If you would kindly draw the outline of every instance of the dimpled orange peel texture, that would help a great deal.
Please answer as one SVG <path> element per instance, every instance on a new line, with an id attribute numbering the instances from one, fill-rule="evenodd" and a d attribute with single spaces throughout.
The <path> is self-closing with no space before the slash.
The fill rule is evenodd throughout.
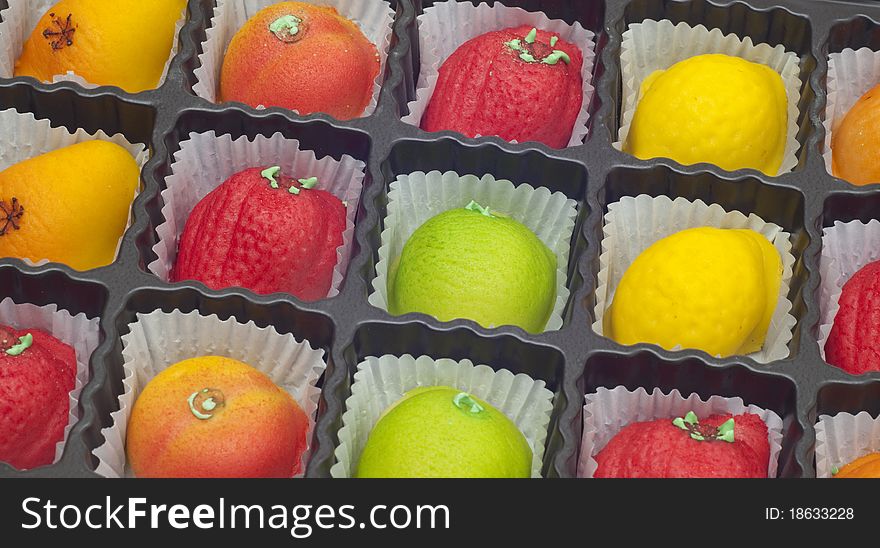
<path id="1" fill-rule="evenodd" d="M 128 92 L 133 93 L 156 88 L 171 54 L 176 24 L 183 14 L 186 0 L 61 0 L 43 15 L 25 43 L 15 67 L 15 76 L 31 76 L 41 81 L 52 81 L 54 76 L 72 71 L 92 84 L 117 86 Z"/>

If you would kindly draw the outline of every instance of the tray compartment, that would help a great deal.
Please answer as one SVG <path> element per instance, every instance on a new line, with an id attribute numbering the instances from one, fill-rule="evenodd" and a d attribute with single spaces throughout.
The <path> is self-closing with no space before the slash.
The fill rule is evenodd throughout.
<path id="1" fill-rule="evenodd" d="M 190 0 L 191 18 L 195 12 L 195 28 L 191 30 L 189 37 L 194 48 L 194 53 L 183 60 L 183 68 L 186 91 L 201 104 L 214 104 L 210 101 L 197 95 L 194 89 L 198 79 L 194 72 L 203 65 L 199 58 L 205 51 L 204 45 L 207 40 L 207 31 L 212 28 L 212 20 L 217 9 L 217 0 Z M 381 83 L 383 96 L 385 91 L 385 86 L 391 79 L 391 54 L 395 49 L 399 40 L 398 35 L 392 31 L 390 37 L 390 43 L 388 47 L 389 60 L 385 65 Z M 407 2 L 399 0 L 386 0 L 390 7 L 395 13 L 393 26 L 396 27 L 398 20 L 402 17 L 407 6 Z M 251 112 L 259 112 L 264 109 L 257 109 L 237 102 L 216 103 L 222 106 L 235 106 L 246 109 Z M 269 107 L 270 111 L 301 117 L 292 111 L 279 107 Z M 336 120 L 325 113 L 317 113 L 307 116 L 312 117 L 316 116 L 329 120 Z M 378 108 L 382 106 L 382 100 L 380 96 Z M 385 44 L 374 44 L 379 48 Z M 372 117 L 373 113 L 362 118 Z M 321 2 L 320 4 L 328 4 L 328 2 Z M 219 87 L 219 76 L 217 82 Z"/>
<path id="2" fill-rule="evenodd" d="M 802 169 L 805 161 L 805 145 L 812 129 L 809 118 L 809 107 L 816 95 L 809 83 L 811 74 L 817 65 L 812 48 L 812 24 L 807 16 L 794 13 L 783 7 L 765 8 L 761 9 L 754 7 L 752 3 L 735 2 L 725 5 L 717 5 L 708 0 L 673 1 L 669 0 L 633 0 L 624 7 L 623 16 L 614 25 L 616 32 L 622 35 L 631 23 L 639 23 L 647 19 L 658 21 L 668 18 L 674 25 L 683 22 L 691 26 L 703 25 L 710 30 L 716 28 L 727 34 L 731 33 L 741 38 L 750 37 L 755 44 L 766 43 L 772 46 L 783 45 L 785 49 L 800 56 L 800 78 L 802 83 L 799 107 L 799 124 L 798 140 L 800 144 L 798 169 Z M 614 124 L 610 124 L 616 139 L 621 112 L 621 87 L 619 77 L 616 84 L 611 90 L 614 95 L 614 103 L 617 107 Z M 615 55 L 619 65 L 619 50 L 614 50 Z"/>
<path id="3" fill-rule="evenodd" d="M 596 88 L 596 80 L 605 69 L 599 67 L 600 50 L 607 42 L 607 37 L 602 39 L 606 6 L 606 0 L 472 0 L 471 4 L 485 3 L 491 5 L 497 4 L 512 7 L 518 7 L 530 12 L 542 12 L 552 19 L 559 19 L 571 24 L 578 22 L 586 29 L 592 31 L 596 36 L 596 61 L 593 67 L 593 84 Z M 417 23 L 408 28 L 408 36 L 412 52 L 404 66 L 405 94 L 397 93 L 398 106 L 401 117 L 409 114 L 407 103 L 415 99 L 416 85 L 420 76 L 420 61 L 419 52 L 420 48 L 419 27 Z M 425 0 L 412 0 L 415 18 L 421 16 L 425 9 L 443 1 Z M 590 120 L 588 124 L 591 134 L 593 116 L 601 104 L 598 94 L 594 92 L 590 107 Z M 454 1 L 469 1 L 467 0 L 450 0 Z"/>
<path id="4" fill-rule="evenodd" d="M 497 179 L 508 179 L 516 185 L 527 183 L 535 187 L 544 187 L 553 192 L 561 192 L 577 203 L 578 213 L 572 238 L 568 269 L 568 286 L 571 292 L 563 317 L 566 323 L 570 320 L 573 296 L 583 283 L 576 266 L 587 245 L 582 233 L 582 228 L 590 210 L 586 202 L 588 178 L 587 168 L 575 162 L 549 157 L 538 151 L 533 150 L 521 153 L 510 153 L 491 143 L 475 144 L 466 144 L 452 138 L 445 137 L 430 141 L 413 140 L 409 139 L 396 142 L 382 166 L 382 175 L 385 181 L 382 192 L 370 206 L 378 212 L 380 219 L 384 219 L 387 213 L 388 193 L 390 185 L 399 176 L 417 171 L 428 172 L 436 170 L 443 172 L 453 171 L 461 175 L 471 174 L 480 177 L 489 173 Z M 368 288 L 376 274 L 375 270 L 383 227 L 381 223 L 370 230 L 369 237 L 372 260 L 361 272 Z"/>
<path id="5" fill-rule="evenodd" d="M 120 311 L 112 318 L 113 340 L 106 356 L 109 378 L 106 384 L 111 396 L 102 398 L 96 405 L 103 427 L 110 426 L 110 414 L 118 409 L 118 398 L 123 389 L 122 379 L 124 374 L 121 337 L 129 333 L 129 324 L 135 322 L 137 313 L 148 313 L 156 310 L 189 312 L 197 311 L 203 316 L 216 315 L 222 320 L 232 317 L 239 322 L 245 323 L 252 321 L 260 327 L 272 326 L 281 334 L 291 333 L 298 341 L 307 340 L 314 349 L 324 349 L 327 368 L 323 376 L 317 383 L 318 388 L 323 385 L 324 379 L 334 374 L 334 364 L 331 351 L 336 329 L 330 317 L 320 312 L 301 309 L 287 302 L 256 303 L 242 292 L 227 292 L 222 296 L 206 296 L 193 287 L 169 288 L 139 288 L 128 295 Z M 326 405 L 325 399 L 327 395 L 322 393 L 319 403 L 316 422 L 320 422 Z M 317 440 L 316 427 L 311 443 L 313 447 Z M 100 445 L 104 439 L 100 436 L 94 446 Z M 97 464 L 92 457 L 92 468 Z"/>
<path id="6" fill-rule="evenodd" d="M 372 322 L 360 325 L 351 343 L 344 348 L 343 354 L 348 373 L 346 382 L 334 396 L 344 402 L 350 394 L 351 383 L 358 364 L 369 355 L 378 357 L 388 354 L 399 356 L 409 354 L 415 357 L 426 355 L 436 359 L 447 358 L 457 361 L 468 359 L 476 365 L 483 364 L 495 370 L 506 369 L 516 374 L 523 373 L 545 382 L 548 390 L 554 392 L 554 407 L 551 417 L 542 472 L 545 478 L 562 475 L 551 466 L 556 455 L 565 442 L 559 428 L 558 417 L 565 407 L 572 404 L 571 398 L 564 390 L 565 357 L 558 349 L 528 342 L 512 335 L 503 334 L 488 336 L 483 336 L 465 327 L 454 327 L 439 329 L 417 322 L 399 324 Z M 339 415 L 336 431 L 341 427 L 341 414 Z"/>
<path id="7" fill-rule="evenodd" d="M 244 136 L 252 138 L 257 135 L 270 136 L 278 132 L 286 138 L 299 140 L 301 149 L 314 151 L 318 158 L 329 156 L 338 160 L 345 154 L 367 163 L 372 145 L 370 137 L 365 133 L 337 127 L 322 120 L 312 120 L 304 122 L 293 122 L 278 114 L 267 114 L 254 118 L 240 109 L 225 109 L 221 111 L 187 110 L 181 114 L 173 130 L 164 137 L 164 144 L 169 152 L 163 163 L 155 165 L 150 175 L 159 180 L 161 191 L 165 188 L 164 179 L 173 172 L 173 157 L 180 149 L 180 143 L 188 139 L 191 133 L 207 133 L 212 131 L 218 135 L 229 135 L 234 139 Z M 149 230 L 142 234 L 137 243 L 140 256 L 139 266 L 146 272 L 146 266 L 157 258 L 152 248 L 158 242 L 157 227 L 165 222 L 162 210 L 164 203 L 158 192 L 146 205 L 150 220 Z M 356 257 L 360 248 L 355 238 L 352 243 L 352 261 Z M 365 216 L 364 203 L 360 203 L 357 222 Z M 364 189 L 369 186 L 371 178 L 368 172 L 364 181 Z"/>
<path id="8" fill-rule="evenodd" d="M 844 412 L 855 415 L 864 410 L 876 418 L 880 414 L 880 381 L 876 379 L 868 382 L 830 382 L 821 387 L 817 393 L 816 408 L 816 418 L 820 415 L 833 415 Z"/>
<path id="9" fill-rule="evenodd" d="M 803 193 L 796 189 L 784 186 L 766 183 L 755 177 L 734 177 L 703 173 L 687 174 L 659 165 L 649 168 L 616 167 L 610 171 L 599 194 L 599 200 L 603 213 L 607 213 L 609 204 L 616 202 L 626 196 L 633 197 L 644 194 L 655 197 L 666 196 L 672 199 L 683 198 L 692 201 L 699 199 L 708 204 L 718 204 L 726 211 L 738 211 L 747 216 L 755 214 L 767 222 L 775 223 L 791 234 L 792 250 L 795 259 L 789 297 L 792 302 L 792 313 L 798 321 L 789 346 L 793 356 L 800 344 L 801 322 L 806 313 L 804 290 L 808 279 L 808 273 L 805 267 L 804 253 L 811 240 L 805 226 L 805 198 Z M 593 264 L 593 281 L 597 280 L 599 265 L 598 255 Z M 602 226 L 598 226 L 594 235 L 598 242 L 602 240 Z M 589 311 L 591 321 L 595 320 L 592 307 Z"/>
<path id="10" fill-rule="evenodd" d="M 108 290 L 102 285 L 88 280 L 83 276 L 73 278 L 60 270 L 42 267 L 37 269 L 28 268 L 26 272 L 16 264 L 0 264 L 0 301 L 8 297 L 19 304 L 26 303 L 41 306 L 53 304 L 72 315 L 83 314 L 89 318 L 98 318 L 104 314 L 109 301 Z M 56 463 L 25 472 L 19 471 L 0 461 L 0 477 L 15 476 L 64 476 L 75 470 L 86 470 L 86 465 L 81 456 L 88 452 L 90 443 L 74 428 L 69 434 L 62 458 Z M 104 365 L 96 356 L 97 350 L 90 360 L 90 380 L 83 388 L 80 398 L 80 422 L 83 422 L 82 410 L 95 406 L 100 397 L 94 397 L 94 392 L 86 389 L 100 382 L 97 378 L 104 370 Z"/>
<path id="11" fill-rule="evenodd" d="M 143 172 L 144 190 L 135 201 L 133 221 L 116 262 L 110 267 L 80 274 L 58 264 L 32 268 L 15 259 L 0 259 L 0 290 L 34 304 L 53 302 L 72 311 L 101 314 L 102 343 L 91 358 L 92 378 L 80 397 L 84 416 L 72 431 L 62 462 L 37 471 L 17 472 L 0 463 L 0 477 L 96 477 L 90 451 L 103 441 L 99 430 L 107 424 L 121 386 L 121 337 L 136 312 L 176 307 L 248 319 L 293 332 L 330 352 L 307 477 L 328 477 L 353 370 L 364 355 L 408 352 L 470 359 L 490 365 L 532 371 L 551 385 L 556 397 L 544 467 L 546 477 L 575 475 L 582 425 L 583 395 L 599 385 L 659 386 L 739 396 L 780 413 L 786 425 L 780 476 L 813 476 L 816 414 L 865 410 L 877 414 L 879 373 L 854 378 L 822 362 L 814 336 L 818 323 L 818 292 L 822 228 L 839 221 L 880 218 L 880 190 L 842 185 L 826 173 L 820 153 L 828 53 L 851 47 L 880 48 L 880 5 L 869 1 L 795 0 L 492 0 L 580 23 L 596 33 L 597 44 L 589 136 L 584 145 L 556 151 L 535 143 L 511 144 L 492 137 L 469 141 L 451 134 L 428 134 L 399 120 L 418 80 L 419 30 L 415 19 L 433 0 L 391 0 L 396 16 L 379 109 L 369 117 L 343 123 L 318 114 L 304 118 L 279 109 L 262 111 L 234 105 L 214 105 L 192 94 L 193 75 L 215 0 L 189 0 L 189 17 L 166 83 L 157 90 L 131 95 L 114 88 L 87 89 L 71 83 L 42 84 L 26 78 L 0 79 L 0 108 L 12 107 L 66 127 L 121 132 L 132 142 L 146 143 L 153 155 Z M 191 132 L 214 131 L 238 136 L 281 132 L 320 154 L 348 154 L 368 163 L 367 181 L 358 214 L 354 256 L 340 297 L 306 305 L 287 297 L 266 298 L 236 289 L 210 292 L 196 282 L 170 286 L 145 272 L 162 206 L 159 195 L 181 141 Z M 622 347 L 590 330 L 604 213 L 609 202 L 640 193 L 697 198 L 761 216 L 791 231 L 797 259 L 791 296 L 797 323 L 790 358 L 761 367 L 747 359 L 716 359 L 697 351 L 670 352 L 646 346 Z M 441 324 L 426 316 L 391 317 L 367 303 L 390 182 L 399 174 L 434 169 L 486 174 L 561 190 L 580 204 L 569 269 L 570 298 L 561 331 L 532 336 L 509 326 L 489 331 L 463 319 Z M 666 159 L 640 161 L 611 147 L 620 121 L 620 39 L 628 24 L 648 18 L 700 24 L 785 47 L 801 56 L 800 165 L 791 173 L 772 180 L 756 172 L 725 173 L 713 166 L 680 166 Z"/>
<path id="12" fill-rule="evenodd" d="M 776 412 L 784 421 L 782 450 L 779 457 L 779 477 L 801 477 L 802 470 L 795 457 L 795 447 L 803 435 L 803 430 L 797 420 L 796 391 L 794 381 L 783 376 L 757 372 L 737 364 L 720 367 L 709 366 L 698 359 L 688 358 L 673 361 L 660 358 L 650 351 L 640 351 L 629 356 L 607 353 L 597 353 L 588 358 L 583 377 L 577 380 L 582 394 L 593 393 L 598 387 L 613 388 L 624 385 L 630 391 L 643 388 L 650 393 L 654 388 L 660 388 L 665 394 L 676 388 L 685 397 L 691 393 L 697 393 L 704 400 L 713 395 L 728 397 L 741 397 L 747 405 L 752 404 Z M 583 401 L 581 401 L 579 422 L 581 433 L 583 424 Z"/>

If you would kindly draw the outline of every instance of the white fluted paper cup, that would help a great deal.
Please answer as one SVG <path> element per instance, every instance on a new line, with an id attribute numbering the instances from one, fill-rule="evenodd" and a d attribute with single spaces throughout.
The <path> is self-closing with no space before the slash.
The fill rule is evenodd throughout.
<path id="1" fill-rule="evenodd" d="M 560 192 L 552 192 L 546 188 L 522 184 L 516 186 L 508 180 L 499 180 L 488 174 L 480 178 L 473 175 L 460 175 L 454 172 L 433 171 L 428 173 L 418 172 L 398 176 L 397 180 L 391 183 L 375 278 L 372 283 L 373 290 L 368 300 L 373 306 L 388 311 L 388 268 L 400 255 L 406 242 L 419 227 L 430 219 L 446 211 L 467 206 L 472 200 L 519 222 L 529 228 L 555 254 L 557 261 L 557 279 L 556 298 L 552 312 L 543 331 L 559 330 L 563 323 L 562 314 L 568 299 L 567 272 L 571 241 L 577 215 L 577 203 Z"/>
<path id="2" fill-rule="evenodd" d="M 844 285 L 853 275 L 869 263 L 880 260 L 880 221 L 872 220 L 867 224 L 856 220 L 847 223 L 837 222 L 823 230 L 823 246 L 820 261 L 820 306 L 819 343 L 821 356 L 825 360 L 825 347 L 839 309 L 839 301 Z"/>
<path id="3" fill-rule="evenodd" d="M 80 418 L 78 406 L 80 392 L 90 378 L 89 363 L 92 354 L 100 343 L 99 318 L 88 318 L 83 312 L 75 315 L 53 304 L 42 306 L 26 303 L 18 304 L 8 297 L 0 301 L 0 324 L 9 326 L 18 330 L 31 329 L 42 330 L 74 349 L 76 358 L 76 375 L 74 388 L 69 394 L 69 420 L 62 440 L 57 443 L 54 463 L 61 458 L 70 430 Z"/>
<path id="4" fill-rule="evenodd" d="M 6 49 L 0 52 L 0 77 L 7 78 L 13 78 L 16 61 L 21 55 L 24 44 L 43 15 L 56 4 L 59 0 L 19 0 L 14 2 L 10 2 L 8 7 L 0 12 L 0 35 L 7 45 Z M 160 87 L 165 81 L 172 60 L 179 50 L 179 35 L 181 30 L 186 22 L 187 11 L 185 6 L 174 28 L 173 42 L 159 82 L 156 87 Z M 73 82 L 87 88 L 99 87 L 72 71 L 66 73 L 55 75 L 50 83 L 66 81 Z"/>
<path id="5" fill-rule="evenodd" d="M 101 130 L 91 134 L 81 128 L 72 134 L 64 127 L 53 127 L 49 119 L 37 119 L 32 113 L 20 113 L 14 109 L 0 110 L 0 172 L 22 161 L 65 147 L 85 141 L 98 140 L 112 142 L 126 149 L 134 158 L 141 171 L 150 157 L 150 153 L 144 144 L 130 142 L 121 134 L 108 135 Z M 118 255 L 124 233 L 132 223 L 132 210 L 130 207 L 125 229 L 122 233 L 117 244 L 116 255 Z M 35 260 L 23 259 L 27 264 L 38 265 L 49 263 L 47 259 Z M 139 187 L 132 196 L 133 202 L 141 188 Z"/>
<path id="6" fill-rule="evenodd" d="M 692 411 L 700 417 L 729 413 L 735 415 L 749 413 L 758 415 L 767 426 L 770 451 L 767 477 L 772 478 L 776 477 L 783 436 L 783 421 L 775 412 L 752 405 L 747 405 L 740 397 L 728 398 L 714 395 L 704 401 L 696 392 L 684 397 L 676 388 L 666 395 L 657 387 L 649 394 L 643 387 L 631 392 L 621 385 L 613 389 L 600 387 L 595 394 L 585 395 L 584 418 L 584 427 L 578 463 L 578 477 L 592 478 L 598 467 L 595 457 L 607 444 L 616 435 L 626 426 L 633 423 L 681 417 Z"/>
<path id="7" fill-rule="evenodd" d="M 752 213 L 748 217 L 737 211 L 727 212 L 717 204 L 708 205 L 699 199 L 692 202 L 680 197 L 673 200 L 665 196 L 640 195 L 636 197 L 624 197 L 618 202 L 610 204 L 604 219 L 603 234 L 593 330 L 603 336 L 603 319 L 618 286 L 625 272 L 640 254 L 657 241 L 683 230 L 698 227 L 712 227 L 726 229 L 751 229 L 765 236 L 780 254 L 783 270 L 777 304 L 771 319 L 762 350 L 747 355 L 761 364 L 785 358 L 789 355 L 788 343 L 792 340 L 796 320 L 791 313 L 792 304 L 788 297 L 795 259 L 791 252 L 792 245 L 789 234 L 776 224 L 766 222 Z"/>
<path id="8" fill-rule="evenodd" d="M 639 98 L 642 82 L 655 71 L 667 69 L 676 63 L 701 54 L 723 54 L 766 65 L 781 75 L 788 100 L 787 138 L 782 163 L 777 174 L 781 175 L 794 169 L 798 165 L 797 151 L 801 147 L 797 139 L 801 82 L 800 77 L 799 57 L 795 53 L 786 51 L 782 44 L 775 47 L 763 43 L 755 45 L 749 37 L 742 39 L 733 34 L 724 35 L 717 27 L 710 30 L 702 25 L 692 27 L 684 22 L 674 25 L 668 20 L 646 20 L 640 23 L 630 24 L 628 30 L 624 32 L 620 55 L 623 89 L 622 112 L 618 140 L 613 146 L 621 151 L 626 142 Z"/>
<path id="9" fill-rule="evenodd" d="M 533 453 L 532 478 L 540 478 L 545 443 L 553 405 L 553 393 L 546 389 L 544 382 L 523 374 L 515 374 L 505 369 L 496 371 L 485 365 L 475 365 L 469 360 L 456 361 L 446 358 L 436 360 L 426 356 L 414 357 L 408 354 L 400 357 L 389 355 L 367 358 L 359 364 L 343 418 L 343 425 L 338 434 L 339 444 L 335 450 L 336 462 L 330 470 L 333 478 L 349 478 L 355 474 L 358 462 L 370 433 L 384 411 L 411 390 L 423 386 L 449 386 L 468 393 L 487 402 L 510 418 L 524 435 Z"/>
<path id="10" fill-rule="evenodd" d="M 252 140 L 245 136 L 234 139 L 229 135 L 217 135 L 213 130 L 206 133 L 190 133 L 187 139 L 180 144 L 180 150 L 173 155 L 172 174 L 166 180 L 166 187 L 161 194 L 164 205 L 161 212 L 165 221 L 156 228 L 158 241 L 152 249 L 158 258 L 148 265 L 149 270 L 164 281 L 168 281 L 177 256 L 179 241 L 189 217 L 197 203 L 232 176 L 248 168 L 278 166 L 282 168 L 282 172 L 301 178 L 317 177 L 319 182 L 315 188 L 329 192 L 341 200 L 346 207 L 347 213 L 342 245 L 337 248 L 337 260 L 327 298 L 338 295 L 351 255 L 355 219 L 365 176 L 366 164 L 347 155 L 338 160 L 328 156 L 318 159 L 313 151 L 301 149 L 299 140 L 286 138 L 278 132 L 269 137 L 258 135 Z"/>
<path id="11" fill-rule="evenodd" d="M 869 413 L 862 411 L 855 415 L 848 413 L 840 413 L 833 416 L 821 414 L 816 425 L 816 472 L 818 478 L 831 478 L 834 474 L 834 469 L 838 469 L 866 455 L 880 451 L 880 419 L 872 417 Z"/>
<path id="12" fill-rule="evenodd" d="M 222 65 L 228 46 L 239 29 L 260 10 L 276 3 L 280 0 L 217 0 L 213 18 L 206 32 L 206 39 L 202 45 L 202 52 L 198 58 L 200 65 L 195 71 L 196 83 L 192 89 L 197 95 L 217 104 Z M 391 41 L 394 12 L 386 0 L 303 0 L 310 4 L 335 8 L 340 15 L 356 23 L 368 40 L 376 46 L 379 55 L 380 65 L 379 73 L 375 81 L 371 100 L 361 117 L 369 116 L 375 111 L 384 78 L 386 64 Z"/>
<path id="13" fill-rule="evenodd" d="M 125 445 L 127 428 L 133 405 L 144 388 L 154 377 L 169 367 L 183 360 L 204 356 L 223 356 L 243 362 L 266 374 L 275 384 L 289 393 L 309 418 L 309 428 L 306 440 L 310 443 L 315 423 L 320 392 L 316 384 L 326 368 L 323 349 L 313 349 L 308 341 L 299 341 L 291 334 L 279 334 L 272 326 L 261 328 L 253 322 L 241 323 L 233 318 L 222 320 L 216 315 L 202 316 L 197 310 L 186 314 L 176 310 L 169 313 L 158 310 L 148 314 L 138 314 L 135 322 L 129 325 L 131 331 L 122 338 L 124 364 L 123 392 L 118 397 L 119 409 L 111 414 L 112 425 L 102 430 L 105 442 L 92 452 L 98 460 L 97 473 L 107 477 L 134 477 L 126 460 Z M 302 457 L 303 471 L 308 461 L 309 452 L 307 448 Z"/>
<path id="14" fill-rule="evenodd" d="M 589 107 L 593 94 L 592 75 L 595 59 L 595 33 L 583 28 L 579 23 L 569 24 L 562 20 L 551 19 L 541 12 L 529 12 L 521 8 L 504 6 L 498 2 L 491 6 L 482 2 L 478 6 L 465 2 L 447 1 L 435 3 L 417 18 L 419 29 L 420 61 L 419 76 L 416 88 L 416 98 L 408 104 L 409 114 L 402 118 L 404 122 L 419 127 L 424 113 L 434 94 L 439 77 L 439 68 L 464 43 L 483 34 L 521 25 L 528 25 L 558 35 L 561 39 L 576 45 L 581 49 L 583 56 L 582 72 L 583 100 L 580 112 L 576 119 L 568 146 L 580 145 L 588 133 Z"/>
<path id="15" fill-rule="evenodd" d="M 833 175 L 831 143 L 833 135 L 849 111 L 859 99 L 863 95 L 880 82 L 880 53 L 867 48 L 855 50 L 849 48 L 837 53 L 830 53 L 828 57 L 827 96 L 823 123 L 825 130 L 823 157 L 828 173 Z"/>

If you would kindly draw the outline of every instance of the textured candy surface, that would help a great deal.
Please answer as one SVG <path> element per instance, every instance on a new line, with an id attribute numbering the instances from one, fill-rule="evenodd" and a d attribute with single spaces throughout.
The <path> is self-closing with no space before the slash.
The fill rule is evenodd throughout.
<path id="1" fill-rule="evenodd" d="M 115 85 L 129 92 L 134 93 L 157 87 L 171 54 L 176 23 L 181 17 L 186 4 L 186 0 L 116 0 L 110 1 L 80 0 L 62 0 L 46 11 L 23 46 L 22 54 L 16 63 L 15 76 L 31 76 L 43 81 L 51 81 L 55 75 L 63 75 L 70 71 L 96 85 Z"/>
<path id="2" fill-rule="evenodd" d="M 880 260 L 867 265 L 854 274 L 844 286 L 839 299 L 839 310 L 834 320 L 833 326 L 825 346 L 826 361 L 852 374 L 861 374 L 873 371 L 880 371 Z"/>
<path id="3" fill-rule="evenodd" d="M 595 457 L 598 464 L 594 477 L 643 478 L 713 478 L 742 477 L 763 478 L 767 477 L 770 452 L 767 427 L 758 415 L 750 414 L 734 415 L 726 414 L 700 418 L 698 424 L 717 428 L 730 418 L 734 419 L 734 439 L 732 443 L 720 440 L 698 441 L 692 438 L 689 432 L 674 425 L 671 418 L 630 424 L 623 428 Z"/>
<path id="4" fill-rule="evenodd" d="M 757 169 L 771 176 L 776 175 L 782 165 L 787 139 L 788 101 L 782 77 L 768 66 L 721 54 L 709 54 L 695 56 L 675 64 L 665 71 L 656 71 L 645 79 L 624 148 L 628 152 L 642 159 L 665 157 L 687 165 L 708 162 L 730 171 L 746 168 Z"/>
<path id="5" fill-rule="evenodd" d="M 38 261 L 47 260 L 65 264 L 77 270 L 88 270 L 112 263 L 128 220 L 132 202 L 140 182 L 139 167 L 134 157 L 123 147 L 107 141 L 91 140 L 53 150 L 15 164 L 0 173 L 0 257 L 13 257 Z"/>
<path id="6" fill-rule="evenodd" d="M 133 473 L 139 477 L 272 477 L 289 478 L 302 471 L 302 455 L 307 446 L 308 418 L 294 399 L 262 372 L 242 362 L 227 357 L 208 356 L 182 361 L 164 370 L 147 384 L 133 406 L 127 432 L 126 451 Z"/>
<path id="7" fill-rule="evenodd" d="M 699 349 L 715 355 L 747 354 L 761 350 L 778 301 L 783 268 L 779 252 L 764 235 L 749 229 L 721 229 L 710 227 L 699 227 L 683 230 L 657 241 L 640 254 L 624 273 L 605 319 L 605 333 L 621 344 L 653 343 L 668 349 L 678 347 Z"/>
<path id="8" fill-rule="evenodd" d="M 63 439 L 64 431 L 69 421 L 69 392 L 74 389 L 76 373 L 76 358 L 74 349 L 43 331 L 33 329 L 17 330 L 0 325 L 0 460 L 20 469 L 29 469 L 52 463 L 55 456 L 56 444 Z M 29 334 L 33 337 L 32 344 L 17 355 L 8 354 L 9 350 L 19 343 L 20 338 Z"/>
<path id="9" fill-rule="evenodd" d="M 221 72 L 220 97 L 222 101 L 238 101 L 253 106 L 277 106 L 297 111 L 304 115 L 322 111 L 340 119 L 351 119 L 361 115 L 370 102 L 380 65 L 377 48 L 363 34 L 355 23 L 339 15 L 334 8 L 314 6 L 303 2 L 280 2 L 258 11 L 234 36 L 226 53 Z"/>
<path id="10" fill-rule="evenodd" d="M 355 478 L 526 478 L 530 476 L 532 452 L 525 437 L 513 421 L 500 411 L 484 401 L 454 388 L 443 386 L 427 386 L 414 389 L 384 411 L 370 433 L 359 461 Z"/>
<path id="11" fill-rule="evenodd" d="M 532 44 L 525 41 L 532 28 L 523 26 L 483 34 L 463 44 L 440 67 L 437 86 L 422 119 L 421 127 L 428 131 L 453 130 L 470 137 L 495 135 L 509 141 L 537 141 L 556 148 L 567 146 L 583 102 L 581 69 L 584 57 L 578 47 L 539 29 Z M 570 61 L 563 60 L 554 50 L 564 52 Z M 524 61 L 523 54 L 535 61 Z"/>
<path id="12" fill-rule="evenodd" d="M 283 292 L 292 294 L 304 300 L 313 301 L 326 297 L 331 287 L 333 270 L 337 262 L 337 248 L 343 244 L 342 234 L 346 225 L 346 210 L 341 201 L 330 193 L 316 188 L 303 188 L 302 183 L 280 173 L 274 176 L 279 188 L 273 188 L 269 180 L 261 175 L 265 168 L 250 168 L 231 177 L 198 203 L 188 219 L 180 241 L 177 261 L 171 275 L 172 281 L 197 280 L 211 288 L 244 287 L 260 294 Z M 297 194 L 290 192 L 290 187 L 298 190 Z"/>
<path id="13" fill-rule="evenodd" d="M 880 145 L 880 83 L 862 96 L 847 113 L 840 125 L 832 133 L 832 170 L 834 175 L 857 185 L 880 183 L 880 156 L 876 153 Z"/>
<path id="14" fill-rule="evenodd" d="M 546 324 L 555 304 L 556 292 L 556 257 L 529 228 L 510 218 L 489 216 L 462 207 L 441 213 L 426 222 L 414 232 L 405 245 L 398 262 L 391 267 L 388 280 L 389 312 L 395 315 L 417 312 L 429 314 L 445 322 L 458 318 L 470 319 L 486 327 L 517 325 L 530 332 L 540 332 Z"/>

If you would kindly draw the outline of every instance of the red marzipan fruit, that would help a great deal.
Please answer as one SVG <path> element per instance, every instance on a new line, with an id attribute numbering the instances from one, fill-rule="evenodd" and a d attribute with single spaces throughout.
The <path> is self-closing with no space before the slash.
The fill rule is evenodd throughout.
<path id="1" fill-rule="evenodd" d="M 868 264 L 853 275 L 844 285 L 839 301 L 839 308 L 825 347 L 826 361 L 852 374 L 862 374 L 873 371 L 880 371 L 880 261 Z"/>
<path id="2" fill-rule="evenodd" d="M 0 460 L 20 469 L 28 469 L 50 464 L 54 461 L 56 446 L 63 438 L 65 428 L 69 421 L 69 393 L 75 388 L 76 362 L 74 349 L 41 330 L 16 330 L 10 327 L 0 326 Z M 29 334 L 33 337 L 32 345 L 17 356 L 10 355 L 5 351 L 19 343 L 19 338 Z"/>
<path id="3" fill-rule="evenodd" d="M 637 478 L 688 478 L 767 477 L 770 452 L 767 427 L 758 415 L 750 414 L 734 415 L 726 414 L 699 418 L 699 426 L 704 427 L 716 427 L 734 417 L 734 442 L 715 440 L 697 441 L 691 438 L 690 432 L 674 425 L 671 418 L 630 424 L 623 428 L 595 457 L 598 464 L 594 477 Z"/>
<path id="4" fill-rule="evenodd" d="M 232 176 L 198 203 L 188 219 L 180 241 L 177 260 L 171 275 L 172 281 L 197 280 L 212 288 L 245 287 L 259 294 L 283 292 L 292 294 L 303 300 L 312 301 L 324 298 L 330 290 L 333 270 L 337 262 L 337 248 L 343 244 L 342 234 L 346 225 L 346 208 L 338 198 L 323 190 L 302 188 L 297 181 L 280 173 L 275 177 L 280 188 L 272 188 L 268 179 L 260 175 L 264 168 L 251 168 Z M 299 194 L 295 195 L 287 191 L 291 187 L 300 188 Z"/>
<path id="5" fill-rule="evenodd" d="M 480 35 L 460 46 L 440 67 L 437 86 L 421 121 L 421 127 L 427 131 L 453 130 L 470 137 L 495 135 L 509 141 L 538 141 L 555 148 L 567 147 L 577 117 L 582 107 L 583 95 L 581 70 L 584 57 L 578 47 L 561 39 L 550 47 L 553 34 L 538 30 L 534 43 L 528 44 L 525 39 L 533 27 L 522 26 Z M 553 65 L 542 62 L 554 50 L 565 52 L 570 58 L 569 64 L 560 59 Z M 529 53 L 537 62 L 527 62 L 520 57 L 523 52 Z M 513 40 L 520 40 L 521 51 L 508 46 Z"/>
<path id="6" fill-rule="evenodd" d="M 380 66 L 377 48 L 364 35 L 357 24 L 339 15 L 334 8 L 316 6 L 302 2 L 279 2 L 257 12 L 233 37 L 223 61 L 220 83 L 220 97 L 222 101 L 238 101 L 254 106 L 277 106 L 298 111 L 302 115 L 323 111 L 339 119 L 351 119 L 361 115 L 370 102 Z M 299 24 L 277 27 L 272 24 L 294 16 Z"/>

